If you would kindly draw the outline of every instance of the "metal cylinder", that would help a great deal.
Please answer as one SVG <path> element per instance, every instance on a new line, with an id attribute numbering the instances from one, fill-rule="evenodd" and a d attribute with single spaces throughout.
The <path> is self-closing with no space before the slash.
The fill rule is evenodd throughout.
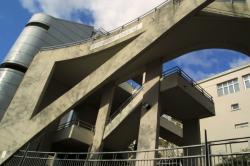
<path id="1" fill-rule="evenodd" d="M 0 120 L 2 119 L 4 112 L 7 108 L 13 97 L 23 77 L 24 73 L 12 69 L 4 68 L 0 68 Z"/>
<path id="2" fill-rule="evenodd" d="M 26 26 L 16 41 L 7 55 L 4 61 L 4 63 L 12 63 L 17 64 L 23 66 L 27 68 L 31 62 L 33 58 L 42 46 L 51 45 L 49 44 L 52 44 L 45 40 L 47 31 L 46 26 L 49 28 L 49 23 L 53 21 L 52 17 L 49 16 L 44 14 L 39 13 L 39 14 L 34 15 L 27 24 Z"/>
<path id="3" fill-rule="evenodd" d="M 8 106 L 10 102 L 15 94 L 17 88 L 21 81 L 25 71 L 27 70 L 34 57 L 42 47 L 52 46 L 74 42 L 88 38 L 90 38 L 94 30 L 92 26 L 85 25 L 77 23 L 59 19 L 52 17 L 43 13 L 38 13 L 33 15 L 26 25 L 24 29 L 8 53 L 1 66 L 0 71 L 0 120 Z"/>

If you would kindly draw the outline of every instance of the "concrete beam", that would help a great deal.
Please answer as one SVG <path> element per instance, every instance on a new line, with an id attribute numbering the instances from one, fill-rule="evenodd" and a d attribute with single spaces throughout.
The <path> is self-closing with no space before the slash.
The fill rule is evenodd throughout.
<path id="1" fill-rule="evenodd" d="M 185 146 L 192 145 L 196 145 L 201 143 L 200 130 L 200 126 L 199 119 L 191 119 L 193 120 L 189 120 L 183 121 L 183 145 Z M 193 148 L 185 149 L 184 153 L 187 155 L 199 155 L 201 152 L 201 147 L 197 147 L 199 148 Z"/>
<path id="2" fill-rule="evenodd" d="M 101 101 L 100 108 L 97 117 L 95 128 L 95 134 L 93 140 L 92 146 L 91 148 L 91 152 L 98 152 L 102 150 L 103 140 L 104 133 L 106 124 L 109 119 L 109 117 L 113 100 L 115 90 L 115 86 L 111 84 L 107 87 L 105 89 L 102 96 Z"/>
<path id="3" fill-rule="evenodd" d="M 152 55 L 146 54 L 154 45 L 156 41 L 184 19 L 199 11 L 214 0 L 191 0 L 183 1 L 179 6 L 175 6 L 171 3 L 161 7 L 156 13 L 151 13 L 141 20 L 130 25 L 120 31 L 117 31 L 110 35 L 105 36 L 97 41 L 91 41 L 70 47 L 62 48 L 43 52 L 36 56 L 31 65 L 18 89 L 16 94 L 8 108 L 5 120 L 0 125 L 0 165 L 26 143 L 38 134 L 45 128 L 54 121 L 59 118 L 65 113 L 70 110 L 96 90 L 113 79 L 120 74 L 121 69 L 131 69 L 127 67 L 137 58 L 143 61 L 147 57 L 147 62 L 157 58 Z M 132 39 L 126 45 L 112 56 L 112 57 L 83 79 L 68 91 L 45 108 L 32 118 L 30 116 L 38 105 L 53 73 L 57 62 L 78 58 L 80 60 L 86 56 L 92 56 L 104 53 L 107 48 L 111 48 L 122 41 Z"/>

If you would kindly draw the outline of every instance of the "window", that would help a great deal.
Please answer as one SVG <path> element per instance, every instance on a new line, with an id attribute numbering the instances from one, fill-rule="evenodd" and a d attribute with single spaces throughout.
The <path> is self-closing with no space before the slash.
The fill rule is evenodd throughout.
<path id="1" fill-rule="evenodd" d="M 236 111 L 240 109 L 239 104 L 237 102 L 236 104 L 232 104 L 231 106 L 231 110 L 234 111 Z"/>
<path id="2" fill-rule="evenodd" d="M 244 84 L 246 89 L 250 88 L 250 74 L 243 76 L 243 78 Z"/>
<path id="3" fill-rule="evenodd" d="M 226 95 L 231 93 L 235 93 L 235 92 L 239 91 L 239 86 L 238 79 L 232 79 L 234 80 L 230 80 L 219 84 L 217 84 L 217 90 L 218 96 Z"/>
<path id="4" fill-rule="evenodd" d="M 249 126 L 248 122 L 244 122 L 244 123 L 235 124 L 235 129 L 244 128 Z"/>

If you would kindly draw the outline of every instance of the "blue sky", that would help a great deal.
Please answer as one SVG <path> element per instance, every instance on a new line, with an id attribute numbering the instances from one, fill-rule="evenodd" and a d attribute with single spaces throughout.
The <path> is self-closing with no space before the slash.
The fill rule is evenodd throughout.
<path id="1" fill-rule="evenodd" d="M 127 22 L 141 15 L 164 1 L 165 0 L 136 0 L 138 1 L 130 0 L 117 0 L 112 2 L 103 0 L 2 0 L 0 7 L 0 58 L 1 62 L 18 36 L 33 13 L 40 12 L 44 12 L 53 16 L 69 20 L 90 24 L 97 28 L 102 27 L 108 30 L 110 30 Z M 192 77 L 196 80 L 202 79 L 209 76 L 243 64 L 249 63 L 250 59 L 245 55 L 231 50 L 213 49 L 202 50 L 186 54 L 183 56 L 164 65 L 164 70 L 172 67 L 178 65 Z"/>

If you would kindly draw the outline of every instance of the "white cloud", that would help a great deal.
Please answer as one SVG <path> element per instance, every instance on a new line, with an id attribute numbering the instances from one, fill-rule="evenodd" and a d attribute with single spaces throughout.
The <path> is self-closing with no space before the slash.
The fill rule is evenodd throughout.
<path id="1" fill-rule="evenodd" d="M 165 1 L 166 0 L 116 0 L 112 1 L 102 0 L 20 0 L 22 6 L 32 13 L 39 12 L 44 12 L 53 16 L 66 19 L 73 20 L 80 20 L 80 16 L 75 16 L 74 13 L 79 12 L 89 11 L 92 13 L 94 20 L 94 25 L 98 27 L 102 27 L 108 30 L 115 28 L 124 24 L 125 23 L 130 21 L 143 14 L 156 6 Z"/>
<path id="2" fill-rule="evenodd" d="M 210 72 L 212 71 L 211 70 L 214 66 L 218 66 L 220 63 L 218 59 L 214 56 L 211 56 L 215 54 L 215 53 L 213 50 L 209 49 L 204 49 L 206 50 L 201 50 L 189 53 L 186 54 L 174 60 L 177 65 L 179 66 L 189 75 L 195 80 L 200 80 L 210 76 L 214 74 Z"/>
<path id="3" fill-rule="evenodd" d="M 236 67 L 250 63 L 250 58 L 246 57 L 247 58 L 239 58 L 235 59 L 231 62 L 229 64 L 230 68 L 232 68 Z"/>
<path id="4" fill-rule="evenodd" d="M 33 0 L 21 0 L 22 6 L 30 12 L 32 13 L 36 12 L 40 11 L 39 10 L 38 6 L 37 6 L 35 1 Z"/>
<path id="5" fill-rule="evenodd" d="M 209 74 L 203 71 L 199 70 L 194 70 L 190 67 L 185 67 L 183 68 L 182 68 L 184 72 L 188 74 L 193 80 L 200 80 L 205 78 L 208 77 Z"/>
<path id="6" fill-rule="evenodd" d="M 210 68 L 214 65 L 219 63 L 217 58 L 210 58 L 213 56 L 209 56 L 215 53 L 211 50 L 207 49 L 208 50 L 202 50 L 189 53 L 184 55 L 177 59 L 176 58 L 176 63 L 180 66 L 185 66 L 183 67 L 192 66 L 196 66 L 204 68 Z"/>

